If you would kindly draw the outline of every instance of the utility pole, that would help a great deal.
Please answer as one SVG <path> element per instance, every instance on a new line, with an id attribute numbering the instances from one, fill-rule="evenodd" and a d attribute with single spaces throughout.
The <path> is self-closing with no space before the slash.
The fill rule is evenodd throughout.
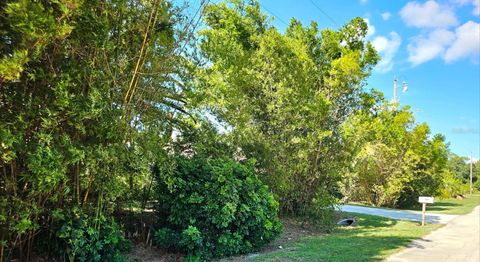
<path id="1" fill-rule="evenodd" d="M 471 152 L 470 159 L 470 194 L 474 193 L 473 192 L 472 181 L 473 165 L 473 161 L 472 154 Z"/>
<path id="2" fill-rule="evenodd" d="M 394 83 L 393 98 L 393 102 L 396 103 L 397 103 L 397 79 L 395 75 L 394 77 Z"/>
<path id="3" fill-rule="evenodd" d="M 400 102 L 399 101 L 397 93 L 397 78 L 398 77 L 394 76 L 393 94 L 393 101 L 392 101 L 394 105 L 393 104 L 394 111 L 396 108 L 396 104 Z M 408 85 L 406 81 L 403 81 L 402 84 L 403 91 L 402 91 L 404 94 L 407 90 L 408 89 Z"/>

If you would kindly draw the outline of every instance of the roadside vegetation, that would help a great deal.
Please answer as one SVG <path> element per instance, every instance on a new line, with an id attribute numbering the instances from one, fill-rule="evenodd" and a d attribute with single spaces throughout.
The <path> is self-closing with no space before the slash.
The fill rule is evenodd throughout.
<path id="1" fill-rule="evenodd" d="M 358 16 L 336 30 L 319 28 L 318 24 L 305 25 L 293 18 L 284 33 L 273 26 L 270 17 L 262 13 L 258 2 L 237 0 L 212 4 L 201 0 L 195 13 L 187 12 L 184 4 L 165 0 L 45 1 L 7 0 L 0 3 L 0 261 L 45 259 L 67 261 L 125 261 L 124 253 L 137 245 L 156 246 L 167 252 L 178 252 L 188 261 L 201 261 L 258 251 L 282 233 L 279 216 L 293 218 L 302 224 L 314 226 L 323 232 L 338 232 L 326 237 L 333 256 L 348 246 L 341 239 L 353 240 L 349 244 L 367 245 L 365 258 L 383 257 L 383 250 L 398 247 L 434 227 L 405 229 L 412 224 L 362 216 L 357 229 L 335 229 L 335 205 L 342 201 L 357 201 L 380 206 L 413 208 L 419 195 L 450 197 L 465 194 L 465 160 L 450 153 L 444 135 L 431 133 L 427 123 L 417 123 L 409 106 L 389 102 L 380 92 L 367 88 L 367 79 L 380 58 L 366 38 L 368 24 Z M 478 176 L 478 162 L 475 167 L 475 182 Z"/>
<path id="2" fill-rule="evenodd" d="M 428 204 L 427 211 L 432 213 L 436 213 L 457 215 L 461 215 L 470 213 L 475 207 L 480 205 L 480 193 L 470 194 L 465 195 L 465 198 L 461 197 L 457 198 L 441 199 L 435 201 L 434 204 Z M 416 211 L 421 211 L 421 208 L 417 208 Z"/>
<path id="3" fill-rule="evenodd" d="M 251 259 L 245 259 L 252 261 L 358 261 L 380 261 L 397 252 L 409 244 L 412 240 L 417 239 L 427 234 L 432 231 L 441 227 L 439 224 L 429 224 L 423 227 L 415 222 L 401 221 L 380 217 L 361 214 L 349 213 L 345 213 L 344 217 L 355 217 L 358 221 L 358 226 L 337 228 L 332 234 L 326 235 L 305 237 L 297 242 L 280 250 L 258 256 Z"/>
<path id="4" fill-rule="evenodd" d="M 427 204 L 426 212 L 429 213 L 447 214 L 456 215 L 463 215 L 472 212 L 475 207 L 480 205 L 480 195 L 477 191 L 477 193 L 473 194 L 460 195 L 454 198 L 447 198 L 445 199 L 440 197 L 436 198 L 433 204 Z M 402 210 L 414 211 L 421 212 L 422 208 L 420 204 L 413 206 L 401 209 Z M 356 202 L 351 202 L 347 204 L 361 206 L 367 206 L 371 207 L 371 205 L 366 205 L 362 203 Z M 385 209 L 393 209 L 386 207 L 379 207 Z"/>

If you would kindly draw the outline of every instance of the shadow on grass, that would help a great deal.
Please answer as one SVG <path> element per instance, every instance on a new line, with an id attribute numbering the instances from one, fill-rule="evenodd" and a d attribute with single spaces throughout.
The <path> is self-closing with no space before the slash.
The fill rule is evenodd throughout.
<path id="1" fill-rule="evenodd" d="M 358 227 L 350 227 L 338 228 L 334 233 L 324 236 L 313 236 L 304 238 L 295 245 L 285 249 L 266 254 L 252 259 L 254 261 L 379 261 L 398 251 L 400 248 L 408 246 L 412 241 L 421 237 L 436 227 L 431 225 L 428 227 L 420 227 L 414 223 L 394 220 L 381 217 L 350 213 L 345 215 L 347 217 L 356 217 L 358 220 Z M 418 248 L 424 248 L 421 240 L 414 245 Z"/>
<path id="2" fill-rule="evenodd" d="M 443 202 L 436 202 L 433 204 L 429 204 L 427 207 L 427 212 L 430 211 L 440 212 L 445 211 L 449 211 L 458 207 L 462 206 L 463 205 L 459 203 Z M 421 205 L 416 205 L 418 206 L 413 207 L 410 209 L 406 208 L 401 210 L 404 210 L 409 211 L 407 210 L 421 211 L 422 209 Z"/>
<path id="3" fill-rule="evenodd" d="M 454 207 L 461 206 L 461 204 L 454 203 L 442 202 L 438 202 L 433 204 L 428 207 L 428 210 L 433 211 L 442 211 L 451 209 L 451 207 Z"/>
<path id="4" fill-rule="evenodd" d="M 258 261 L 380 261 L 397 249 L 409 245 L 415 237 L 371 236 L 361 236 L 355 235 L 353 236 L 332 237 L 318 238 L 313 238 L 305 239 L 296 246 L 288 250 L 269 254 Z M 415 244 L 419 249 L 424 247 L 420 244 Z"/>
<path id="5" fill-rule="evenodd" d="M 396 225 L 398 221 L 396 220 L 384 217 L 370 215 L 362 214 L 355 213 L 343 212 L 342 218 L 347 218 L 354 217 L 357 221 L 357 225 L 358 223 L 359 227 L 353 227 L 353 229 L 360 230 L 368 230 L 372 228 L 389 227 L 395 226 Z M 338 227 L 338 231 L 339 230 L 345 229 L 345 227 Z M 351 229 L 349 228 L 347 227 L 347 229 Z"/>

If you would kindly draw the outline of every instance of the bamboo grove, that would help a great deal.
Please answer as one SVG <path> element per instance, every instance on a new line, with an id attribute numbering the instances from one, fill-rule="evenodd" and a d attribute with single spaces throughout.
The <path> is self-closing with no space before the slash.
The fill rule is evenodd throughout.
<path id="1" fill-rule="evenodd" d="M 37 256 L 73 261 L 122 261 L 121 253 L 135 240 L 128 231 L 141 232 L 135 237 L 145 240 L 154 230 L 158 245 L 188 253 L 192 258 L 203 259 L 253 251 L 278 235 L 281 229 L 278 214 L 313 220 L 326 227 L 331 226 L 335 203 L 347 199 L 385 206 L 410 206 L 417 195 L 426 194 L 448 197 L 465 192 L 464 177 L 457 172 L 459 164 L 442 135 L 431 135 L 427 123 L 416 123 L 410 108 L 390 104 L 381 93 L 366 88 L 366 80 L 381 57 L 366 39 L 367 24 L 358 17 L 337 30 L 323 29 L 316 22 L 306 26 L 293 18 L 284 32 L 273 27 L 271 18 L 261 12 L 259 2 L 235 0 L 214 4 L 203 0 L 189 13 L 184 4 L 163 0 L 65 0 L 47 1 L 9 0 L 0 2 L 0 262 L 17 258 L 27 261 Z M 211 222 L 193 209 L 208 211 L 219 219 Z M 208 198 L 218 189 L 223 203 Z M 239 216 L 254 224 L 234 224 Z M 155 217 L 151 223 L 146 210 L 154 210 Z M 260 234 L 248 237 L 239 228 Z M 262 218 L 250 221 L 254 214 Z M 177 238 L 179 246 L 170 245 Z M 229 209 L 216 209 L 225 204 Z"/>

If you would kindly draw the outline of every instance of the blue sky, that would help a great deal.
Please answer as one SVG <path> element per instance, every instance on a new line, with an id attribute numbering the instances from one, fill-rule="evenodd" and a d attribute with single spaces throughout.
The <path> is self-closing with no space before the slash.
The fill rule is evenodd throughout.
<path id="1" fill-rule="evenodd" d="M 404 80 L 408 83 L 408 92 L 400 94 L 400 104 L 410 105 L 414 111 L 417 122 L 426 122 L 430 126 L 432 134 L 439 133 L 445 135 L 452 152 L 464 156 L 473 155 L 474 159 L 479 159 L 480 151 L 480 0 L 423 0 L 411 1 L 389 0 L 259 0 L 264 13 L 274 17 L 273 24 L 283 32 L 292 16 L 306 25 L 315 20 L 321 28 L 337 29 L 355 17 L 361 17 L 367 20 L 370 28 L 368 38 L 383 58 L 368 80 L 367 89 L 374 88 L 383 92 L 389 100 L 393 95 L 393 78 L 397 75 L 399 87 Z M 192 0 L 191 5 L 194 10 L 202 0 Z M 217 3 L 223 0 L 210 0 L 210 2 Z"/>
<path id="2" fill-rule="evenodd" d="M 477 160 L 480 153 L 480 67 L 479 63 L 480 43 L 480 0 L 406 1 L 364 0 L 340 0 L 336 1 L 316 0 L 260 0 L 263 12 L 276 17 L 273 23 L 282 31 L 292 16 L 307 24 L 315 20 L 321 28 L 337 28 L 357 16 L 367 19 L 371 28 L 368 38 L 380 52 L 383 60 L 377 67 L 368 81 L 368 87 L 380 90 L 390 99 L 393 95 L 393 79 L 396 74 L 400 86 L 402 81 L 408 82 L 408 92 L 400 94 L 400 103 L 413 106 L 417 122 L 428 122 L 433 133 L 441 133 L 445 135 L 453 152 L 465 156 L 472 154 Z"/>

